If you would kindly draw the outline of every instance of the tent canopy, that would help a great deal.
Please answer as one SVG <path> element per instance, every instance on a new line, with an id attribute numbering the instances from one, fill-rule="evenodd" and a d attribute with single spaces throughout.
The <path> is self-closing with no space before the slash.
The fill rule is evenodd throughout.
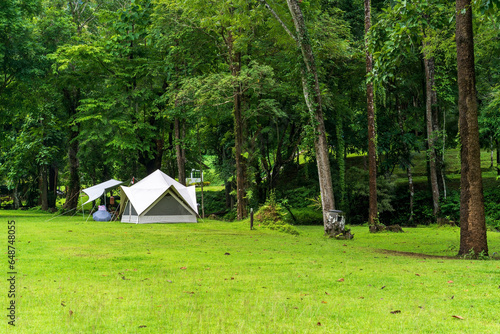
<path id="1" fill-rule="evenodd" d="M 112 179 L 107 181 L 93 186 L 82 190 L 83 192 L 87 194 L 89 198 L 83 205 L 93 201 L 100 197 L 108 190 L 114 188 L 123 183 L 123 182 Z"/>
<path id="2" fill-rule="evenodd" d="M 186 187 L 159 170 L 157 170 L 145 178 L 130 187 L 121 186 L 121 188 L 129 202 L 124 210 L 122 218 L 122 222 L 133 222 L 137 223 L 154 222 L 196 222 L 196 215 L 198 211 L 196 200 L 195 186 Z"/>

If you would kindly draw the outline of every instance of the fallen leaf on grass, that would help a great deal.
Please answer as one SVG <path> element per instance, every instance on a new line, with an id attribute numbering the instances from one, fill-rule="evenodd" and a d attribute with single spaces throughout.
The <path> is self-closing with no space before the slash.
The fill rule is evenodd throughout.
<path id="1" fill-rule="evenodd" d="M 64 308 L 66 305 L 64 303 L 66 302 L 62 301 L 61 304 Z"/>
<path id="2" fill-rule="evenodd" d="M 454 282 L 452 280 L 448 280 L 450 281 L 448 281 L 446 282 L 450 284 Z"/>
<path id="3" fill-rule="evenodd" d="M 417 273 L 414 275 L 419 276 L 421 275 Z"/>
<path id="4" fill-rule="evenodd" d="M 327 304 L 327 302 L 325 301 L 323 301 L 320 303 Z"/>
<path id="5" fill-rule="evenodd" d="M 341 278 L 336 281 L 340 282 L 344 282 L 344 278 Z"/>
<path id="6" fill-rule="evenodd" d="M 321 326 L 321 323 L 319 322 L 316 324 L 319 326 Z"/>
<path id="7" fill-rule="evenodd" d="M 144 325 L 140 325 L 142 326 L 139 326 L 139 328 L 143 328 L 148 327 Z"/>
<path id="8" fill-rule="evenodd" d="M 383 289 L 387 286 L 382 286 L 381 289 Z"/>
<path id="9" fill-rule="evenodd" d="M 227 252 L 223 255 L 229 255 L 231 254 Z"/>
<path id="10" fill-rule="evenodd" d="M 331 295 L 327 292 L 325 292 L 326 295 Z"/>
<path id="11" fill-rule="evenodd" d="M 184 291 L 184 293 L 190 294 L 194 294 L 195 292 Z"/>
<path id="12" fill-rule="evenodd" d="M 182 267 L 179 269 L 183 270 L 187 269 L 187 267 Z"/>
<path id="13" fill-rule="evenodd" d="M 464 318 L 460 316 L 456 315 L 453 315 L 452 317 L 457 319 L 464 320 Z"/>
<path id="14" fill-rule="evenodd" d="M 389 312 L 392 314 L 396 314 L 401 313 L 401 310 L 397 310 Z"/>
<path id="15" fill-rule="evenodd" d="M 362 296 L 360 297 L 359 298 L 359 299 L 363 299 L 366 298 Z"/>
<path id="16" fill-rule="evenodd" d="M 71 310 L 69 310 L 69 316 L 73 316 L 72 315 L 74 312 Z"/>

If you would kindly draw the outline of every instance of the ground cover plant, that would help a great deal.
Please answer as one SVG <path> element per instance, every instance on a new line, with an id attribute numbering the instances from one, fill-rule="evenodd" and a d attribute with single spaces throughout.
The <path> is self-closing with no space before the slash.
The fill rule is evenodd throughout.
<path id="1" fill-rule="evenodd" d="M 389 333 L 498 333 L 500 329 L 500 310 L 498 304 L 500 261 L 490 260 L 480 261 L 453 257 L 459 244 L 459 230 L 455 227 L 440 227 L 406 228 L 404 233 L 369 234 L 367 226 L 352 226 L 355 239 L 339 241 L 322 237 L 322 226 L 296 226 L 301 235 L 295 236 L 257 227 L 251 231 L 248 220 L 230 223 L 206 219 L 197 224 L 146 224 L 142 225 L 87 221 L 82 216 L 62 217 L 31 211 L 2 211 L 4 228 L 8 219 L 15 219 L 17 228 L 17 306 L 16 333 Z M 500 233 L 488 232 L 490 255 L 500 252 Z M 8 302 L 6 294 L 2 293 L 2 306 Z"/>

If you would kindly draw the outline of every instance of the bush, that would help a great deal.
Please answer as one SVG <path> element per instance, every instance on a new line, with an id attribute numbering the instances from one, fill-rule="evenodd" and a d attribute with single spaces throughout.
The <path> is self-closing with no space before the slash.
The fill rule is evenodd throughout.
<path id="1" fill-rule="evenodd" d="M 322 212 L 309 208 L 301 208 L 299 209 L 292 209 L 292 213 L 295 218 L 295 222 L 291 216 L 292 215 L 287 215 L 286 219 L 290 224 L 297 225 L 323 225 L 323 217 Z"/>
<path id="2" fill-rule="evenodd" d="M 300 233 L 293 226 L 287 223 L 285 218 L 287 214 L 284 209 L 276 200 L 275 193 L 271 192 L 269 197 L 265 204 L 261 206 L 255 215 L 255 220 L 259 222 L 263 227 L 281 232 L 288 233 L 293 235 L 297 235 Z"/>

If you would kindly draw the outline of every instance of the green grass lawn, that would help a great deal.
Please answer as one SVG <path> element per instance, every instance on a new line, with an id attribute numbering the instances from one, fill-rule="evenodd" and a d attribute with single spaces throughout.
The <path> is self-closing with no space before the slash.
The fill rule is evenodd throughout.
<path id="1" fill-rule="evenodd" d="M 5 250 L 7 245 L 7 220 L 15 218 L 17 230 L 16 329 L 10 328 L 4 315 L 2 333 L 33 333 L 500 333 L 500 309 L 497 304 L 500 288 L 500 261 L 476 261 L 443 257 L 456 255 L 459 241 L 459 229 L 450 227 L 440 228 L 435 226 L 409 229 L 403 234 L 370 234 L 367 227 L 352 227 L 356 237 L 348 242 L 323 238 L 321 226 L 298 227 L 302 235 L 296 237 L 262 229 L 250 231 L 247 222 L 228 223 L 206 220 L 198 224 L 164 224 L 138 225 L 85 221 L 81 216 L 56 218 L 49 221 L 51 215 L 27 211 L 2 211 Z M 500 233 L 489 233 L 490 253 L 500 252 Z M 2 305 L 5 313 L 8 304 L 6 284 L 2 284 Z M 8 267 L 4 258 L 3 272 L 5 278 Z M 426 255 L 410 255 L 396 252 L 412 252 Z"/>

